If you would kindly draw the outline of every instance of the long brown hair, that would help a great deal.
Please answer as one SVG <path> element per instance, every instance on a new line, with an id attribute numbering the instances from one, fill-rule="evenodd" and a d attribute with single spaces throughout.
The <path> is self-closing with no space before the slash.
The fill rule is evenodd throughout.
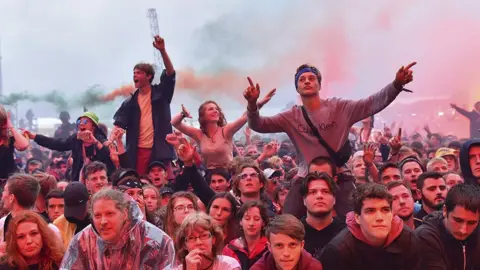
<path id="1" fill-rule="evenodd" d="M 209 100 L 201 104 L 198 110 L 199 117 L 198 120 L 200 124 L 200 128 L 205 135 L 206 133 L 205 127 L 207 122 L 204 118 L 206 110 L 205 106 L 209 104 L 213 104 L 217 107 L 219 114 L 219 119 L 217 123 L 218 126 L 221 127 L 226 126 L 227 122 L 222 110 L 216 102 L 211 100 Z"/>
<path id="2" fill-rule="evenodd" d="M 192 193 L 190 192 L 181 191 L 173 194 L 171 198 L 169 200 L 166 207 L 166 213 L 164 217 L 164 230 L 174 241 L 175 239 L 175 233 L 177 229 L 180 225 L 175 224 L 174 217 L 174 209 L 175 200 L 178 198 L 185 198 L 191 201 L 194 207 L 195 211 L 199 211 L 199 207 L 197 201 L 198 197 Z"/>
<path id="3" fill-rule="evenodd" d="M 2 262 L 6 262 L 11 266 L 20 269 L 28 269 L 27 262 L 20 252 L 17 245 L 17 237 L 16 232 L 18 227 L 21 223 L 30 222 L 37 224 L 42 239 L 43 245 L 40 253 L 39 268 L 43 270 L 57 269 L 60 265 L 64 255 L 64 247 L 60 240 L 57 238 L 52 230 L 41 216 L 32 211 L 22 211 L 15 216 L 11 221 L 8 228 L 8 232 L 6 238 L 7 247 L 5 256 L 2 258 Z"/>
<path id="4" fill-rule="evenodd" d="M 196 213 L 192 213 L 187 216 L 180 227 L 176 235 L 175 248 L 179 262 L 183 264 L 183 269 L 186 269 L 185 258 L 189 253 L 186 247 L 185 241 L 188 236 L 197 229 L 202 229 L 210 232 L 213 238 L 215 238 L 215 242 L 212 246 L 212 255 L 215 257 L 221 253 L 223 246 L 223 234 L 222 229 L 218 226 L 214 225 L 211 217 L 201 211 Z"/>

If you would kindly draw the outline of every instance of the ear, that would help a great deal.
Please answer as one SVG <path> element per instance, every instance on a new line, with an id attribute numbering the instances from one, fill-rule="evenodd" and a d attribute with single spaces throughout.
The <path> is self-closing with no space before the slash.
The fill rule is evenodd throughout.
<path id="1" fill-rule="evenodd" d="M 303 249 L 305 244 L 305 240 L 302 240 L 301 243 L 301 248 Z"/>
<path id="2" fill-rule="evenodd" d="M 216 237 L 214 236 L 212 236 L 212 245 L 213 247 L 216 243 Z"/>
<path id="3" fill-rule="evenodd" d="M 357 224 L 360 225 L 361 224 L 360 220 L 360 216 L 358 214 L 354 213 L 354 217 Z"/>
<path id="4" fill-rule="evenodd" d="M 303 203 L 306 208 L 306 197 L 303 198 Z"/>
<path id="5" fill-rule="evenodd" d="M 270 253 L 271 251 L 271 245 L 269 241 L 267 241 L 267 246 Z"/>
<path id="6" fill-rule="evenodd" d="M 442 211 L 443 209 L 442 213 L 443 211 L 443 217 L 446 218 L 447 218 L 447 211 L 446 206 L 443 206 Z"/>
<path id="7" fill-rule="evenodd" d="M 338 176 L 334 176 L 336 177 L 333 177 L 334 182 L 337 183 L 338 179 Z"/>

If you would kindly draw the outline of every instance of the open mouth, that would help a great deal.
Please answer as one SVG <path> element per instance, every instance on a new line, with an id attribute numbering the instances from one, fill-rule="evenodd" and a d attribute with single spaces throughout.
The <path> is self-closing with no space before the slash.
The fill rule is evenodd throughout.
<path id="1" fill-rule="evenodd" d="M 134 83 L 138 83 L 139 81 L 139 80 L 134 78 Z"/>

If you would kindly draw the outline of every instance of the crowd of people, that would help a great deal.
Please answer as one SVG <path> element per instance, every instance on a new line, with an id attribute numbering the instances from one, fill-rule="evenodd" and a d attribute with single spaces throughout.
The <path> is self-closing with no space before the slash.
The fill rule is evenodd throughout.
<path id="1" fill-rule="evenodd" d="M 133 269 L 232 270 L 265 269 L 291 270 L 316 269 L 480 269 L 480 144 L 480 101 L 471 112 L 451 105 L 470 120 L 471 138 L 460 138 L 434 133 L 425 125 L 425 134 L 417 133 L 406 136 L 401 128 L 393 125 L 375 129 L 374 117 L 391 103 L 413 79 L 412 63 L 399 69 L 392 82 L 375 94 L 357 101 L 336 98 L 320 99 L 322 75 L 313 65 L 302 65 L 295 71 L 294 84 L 302 104 L 270 117 L 261 116 L 260 111 L 275 95 L 275 88 L 260 99 L 260 85 L 249 78 L 243 94 L 248 104 L 245 112 L 240 118 L 228 123 L 219 104 L 211 100 L 204 102 L 198 109 L 199 129 L 185 124 L 184 119 L 194 117 L 183 105 L 172 118 L 170 105 L 175 89 L 175 70 L 166 50 L 164 40 L 157 36 L 152 44 L 161 53 L 165 66 L 159 84 L 151 84 L 156 72 L 150 64 L 140 63 L 133 68 L 133 81 L 137 90 L 121 104 L 114 116 L 114 126 L 108 129 L 93 112 L 84 112 L 73 125 L 67 112 L 60 114 L 62 124 L 52 137 L 15 128 L 4 108 L 0 106 L 0 177 L 2 184 L 0 231 L 0 269 Z M 279 142 L 264 134 L 284 132 L 289 138 Z"/>

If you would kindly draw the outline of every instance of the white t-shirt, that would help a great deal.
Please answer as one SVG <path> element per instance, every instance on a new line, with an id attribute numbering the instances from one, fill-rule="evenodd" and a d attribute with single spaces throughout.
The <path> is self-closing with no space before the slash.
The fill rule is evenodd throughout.
<path id="1" fill-rule="evenodd" d="M 212 270 L 241 270 L 241 266 L 237 260 L 231 257 L 222 255 L 218 255 L 216 260 L 212 268 Z M 179 264 L 175 269 L 176 270 L 183 270 L 183 265 Z"/>

